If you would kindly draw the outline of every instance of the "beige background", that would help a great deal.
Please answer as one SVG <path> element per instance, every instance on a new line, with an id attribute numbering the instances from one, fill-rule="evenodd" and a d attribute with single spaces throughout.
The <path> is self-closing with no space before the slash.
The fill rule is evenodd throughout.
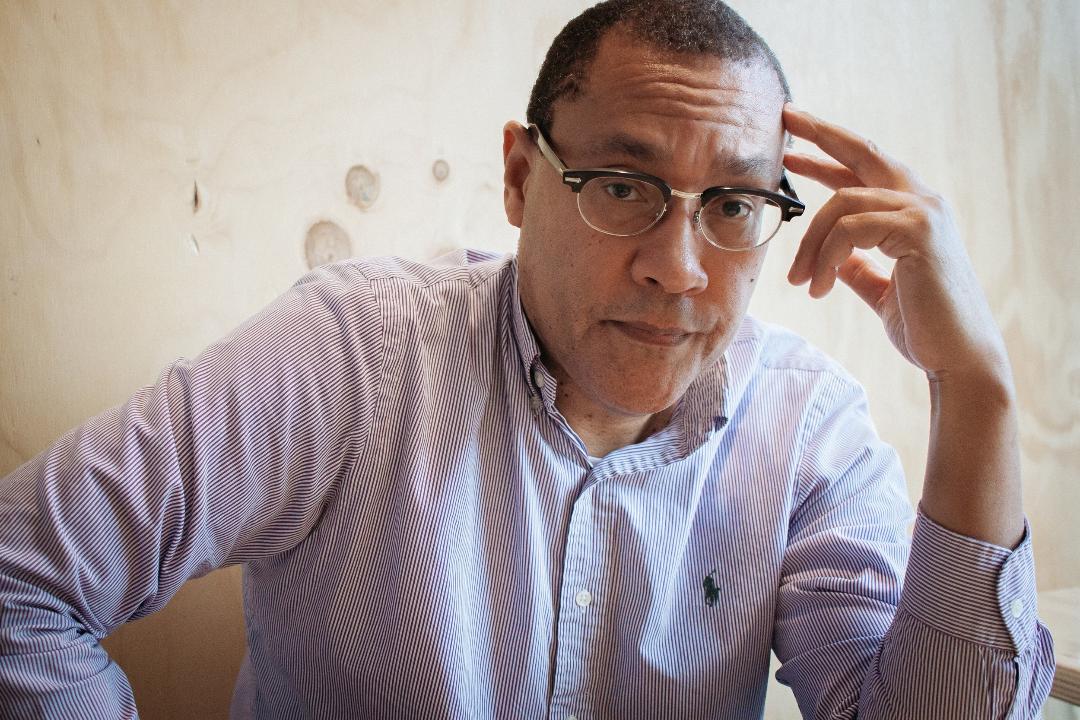
<path id="1" fill-rule="evenodd" d="M 501 212 L 500 127 L 506 119 L 522 119 L 529 89 L 548 42 L 584 2 L 301 0 L 257 3 L 3 0 L 0 4 L 0 474 L 12 470 L 81 420 L 124 399 L 174 357 L 194 354 L 280 293 L 305 271 L 304 235 L 315 221 L 333 221 L 350 237 L 352 255 L 399 254 L 423 259 L 455 245 L 512 250 L 516 238 Z M 897 3 L 890 0 L 742 0 L 734 3 L 771 43 L 785 65 L 800 105 L 872 136 L 879 145 L 908 162 L 955 204 L 971 254 L 1012 352 L 1020 395 L 1026 507 L 1034 528 L 1040 588 L 1080 585 L 1077 514 L 1080 509 L 1080 335 L 1076 316 L 1080 170 L 1080 51 L 1080 4 L 1073 0 L 1017 0 Z M 235 568 L 190 584 L 163 614 L 118 632 L 107 644 L 129 672 L 146 718 L 212 717 L 223 712 L 243 643 Z M 918 497 L 928 424 L 925 382 L 892 352 L 873 316 L 846 292 L 816 303 L 782 281 L 798 235 L 775 239 L 754 312 L 802 331 L 865 380 L 881 433 L 901 450 L 913 499 Z M 345 190 L 346 171 L 363 164 L 380 177 L 379 195 L 367 211 L 351 204 Z M 784 689 L 771 693 L 769 717 L 789 717 L 792 703 Z M 822 190 L 795 181 L 813 209 L 828 197 Z M 439 183 L 431 169 L 441 158 L 450 175 Z"/>

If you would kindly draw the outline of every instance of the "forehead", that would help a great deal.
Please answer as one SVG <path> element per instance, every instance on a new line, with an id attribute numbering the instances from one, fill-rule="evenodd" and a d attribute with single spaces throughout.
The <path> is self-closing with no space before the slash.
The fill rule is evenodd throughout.
<path id="1" fill-rule="evenodd" d="M 784 95 L 774 71 L 766 62 L 734 63 L 709 55 L 678 55 L 659 50 L 618 31 L 603 37 L 579 95 L 558 100 L 554 105 L 552 133 L 585 153 L 622 145 L 637 159 L 680 162 L 707 157 L 729 161 L 726 165 L 737 166 L 740 159 L 770 157 L 778 169 L 783 146 L 782 112 Z M 638 144 L 640 152 L 634 153 L 632 145 Z"/>

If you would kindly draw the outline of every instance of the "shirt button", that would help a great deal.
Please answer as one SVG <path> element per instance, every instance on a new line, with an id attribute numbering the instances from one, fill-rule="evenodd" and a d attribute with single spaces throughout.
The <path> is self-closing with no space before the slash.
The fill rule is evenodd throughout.
<path id="1" fill-rule="evenodd" d="M 575 597 L 575 603 L 582 608 L 586 608 L 592 603 L 592 596 L 590 592 L 586 590 L 580 590 Z"/>
<path id="2" fill-rule="evenodd" d="M 1012 601 L 1010 607 L 1011 613 L 1014 618 L 1020 618 L 1023 613 L 1024 608 L 1024 604 L 1021 599 L 1017 598 Z"/>
<path id="3" fill-rule="evenodd" d="M 530 404 L 533 414 L 539 414 L 543 408 L 543 404 L 540 398 L 534 396 L 530 400 Z"/>
<path id="4" fill-rule="evenodd" d="M 541 389 L 545 386 L 546 382 L 546 378 L 543 374 L 539 368 L 534 368 L 533 373 L 533 379 L 535 384 L 537 388 Z"/>

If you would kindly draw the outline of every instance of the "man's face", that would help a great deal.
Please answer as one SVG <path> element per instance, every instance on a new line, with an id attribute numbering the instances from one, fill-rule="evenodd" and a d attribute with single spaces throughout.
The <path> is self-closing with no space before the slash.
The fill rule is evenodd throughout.
<path id="1" fill-rule="evenodd" d="M 746 252 L 723 251 L 709 244 L 696 230 L 692 219 L 699 202 L 673 198 L 667 213 L 657 225 L 637 237 L 614 237 L 591 229 L 580 217 L 574 195 L 533 145 L 523 190 L 519 255 L 520 289 L 524 310 L 542 345 L 545 361 L 560 382 L 560 390 L 582 395 L 601 412 L 635 415 L 652 414 L 672 406 L 704 369 L 714 363 L 731 341 L 746 309 L 764 257 L 765 247 Z M 718 185 L 777 189 L 783 152 L 782 93 L 773 71 L 762 63 L 747 67 L 708 57 L 671 56 L 618 33 L 609 33 L 602 41 L 582 94 L 556 103 L 549 141 L 569 168 L 623 168 L 663 177 L 673 188 L 695 192 Z"/>

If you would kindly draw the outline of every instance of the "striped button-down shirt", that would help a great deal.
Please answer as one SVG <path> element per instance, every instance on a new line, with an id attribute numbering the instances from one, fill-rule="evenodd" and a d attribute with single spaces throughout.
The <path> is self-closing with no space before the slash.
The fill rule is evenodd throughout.
<path id="1" fill-rule="evenodd" d="M 516 260 L 470 253 L 453 263 L 422 265 L 389 258 L 348 262 L 313 272 L 260 314 L 192 361 L 179 361 L 122 406 L 93 419 L 5 479 L 0 490 L 0 716 L 125 718 L 135 712 L 128 682 L 97 642 L 114 627 L 162 608 L 185 580 L 224 565 L 242 563 L 249 653 L 239 680 L 233 714 L 261 718 L 754 718 L 762 714 L 771 647 L 806 717 L 917 718 L 1032 717 L 1048 691 L 1053 667 L 1049 635 L 1037 621 L 1030 541 L 1010 551 L 953 534 L 920 516 L 911 541 L 904 530 L 912 515 L 896 454 L 876 437 L 861 388 L 834 363 L 790 333 L 747 319 L 721 361 L 693 382 L 665 428 L 645 440 L 595 460 L 555 406 L 556 386 L 519 304 Z"/>

